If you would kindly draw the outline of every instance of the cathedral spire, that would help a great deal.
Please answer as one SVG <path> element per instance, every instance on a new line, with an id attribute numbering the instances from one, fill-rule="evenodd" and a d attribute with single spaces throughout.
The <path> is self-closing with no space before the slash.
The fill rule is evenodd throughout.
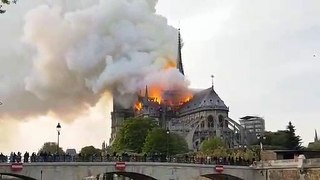
<path id="1" fill-rule="evenodd" d="M 148 98 L 148 88 L 146 84 L 145 95 L 145 97 Z"/>
<path id="2" fill-rule="evenodd" d="M 318 142 L 319 141 L 318 138 L 317 134 L 317 130 L 315 130 L 315 133 L 314 142 Z"/>
<path id="3" fill-rule="evenodd" d="M 211 75 L 212 82 L 212 86 L 211 87 L 213 91 L 214 88 L 214 75 Z"/>
<path id="4" fill-rule="evenodd" d="M 177 63 L 176 61 L 177 65 L 177 69 L 179 69 L 179 72 L 184 75 L 184 71 L 182 61 L 181 51 L 182 47 L 180 32 L 180 27 L 178 30 L 178 48 L 177 59 Z"/>

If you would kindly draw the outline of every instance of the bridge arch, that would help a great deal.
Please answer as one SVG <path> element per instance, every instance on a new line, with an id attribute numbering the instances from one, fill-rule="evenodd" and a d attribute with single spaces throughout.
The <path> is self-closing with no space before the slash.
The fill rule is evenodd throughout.
<path id="1" fill-rule="evenodd" d="M 208 174 L 202 175 L 200 176 L 205 177 L 209 179 L 216 180 L 245 180 L 243 179 L 229 174 L 225 174 L 221 173 L 222 174 Z"/>
<path id="2" fill-rule="evenodd" d="M 26 176 L 18 174 L 10 173 L 0 173 L 0 175 L 4 175 L 14 177 L 19 178 L 23 180 L 36 180 L 36 179 Z"/>
<path id="3" fill-rule="evenodd" d="M 105 177 L 110 177 L 110 178 L 114 176 L 114 175 L 118 175 L 122 176 L 127 177 L 134 180 L 158 180 L 152 177 L 147 175 L 134 172 L 118 171 L 116 172 L 109 172 L 102 174 L 98 175 L 98 177 L 99 179 Z"/>

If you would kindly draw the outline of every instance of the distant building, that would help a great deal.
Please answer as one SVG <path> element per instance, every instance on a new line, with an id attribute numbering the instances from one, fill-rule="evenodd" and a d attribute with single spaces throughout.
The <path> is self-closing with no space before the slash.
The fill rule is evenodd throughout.
<path id="1" fill-rule="evenodd" d="M 66 154 L 73 156 L 76 156 L 77 154 L 75 149 L 67 149 L 66 152 Z"/>
<path id="2" fill-rule="evenodd" d="M 309 142 L 308 147 L 310 149 L 315 149 L 319 150 L 320 148 L 320 140 L 318 139 L 317 130 L 315 130 L 314 142 Z"/>
<path id="3" fill-rule="evenodd" d="M 261 135 L 265 132 L 265 121 L 262 117 L 254 116 L 246 116 L 241 118 L 240 117 L 239 123 L 240 121 L 240 125 L 244 128 L 247 133 L 245 134 L 247 135 L 246 138 L 248 143 L 253 143 L 257 141 L 257 137 Z"/>
<path id="4" fill-rule="evenodd" d="M 257 135 L 263 134 L 265 130 L 265 121 L 262 117 L 254 116 L 247 116 L 240 118 L 240 125 L 244 128 L 251 134 L 251 133 Z"/>

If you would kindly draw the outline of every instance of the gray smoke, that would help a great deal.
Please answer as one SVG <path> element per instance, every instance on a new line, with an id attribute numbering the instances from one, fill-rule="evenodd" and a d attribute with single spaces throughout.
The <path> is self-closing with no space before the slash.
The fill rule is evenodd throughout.
<path id="1" fill-rule="evenodd" d="M 180 88 L 186 88 L 188 84 L 180 73 L 175 69 L 164 70 L 169 61 L 175 60 L 177 49 L 177 33 L 176 29 L 168 25 L 165 18 L 155 13 L 156 0 L 101 0 L 99 1 L 79 1 L 79 4 L 50 1 L 50 5 L 41 5 L 31 10 L 26 14 L 22 41 L 30 47 L 26 53 L 28 62 L 31 58 L 33 63 L 25 65 L 25 78 L 19 80 L 23 83 L 17 83 L 19 88 L 15 88 L 3 98 L 7 104 L 2 113 L 11 116 L 29 116 L 49 113 L 61 116 L 72 117 L 96 103 L 106 91 L 111 92 L 127 98 L 121 98 L 128 100 L 121 103 L 125 105 L 130 104 L 134 94 L 148 85 L 161 84 L 165 89 Z"/>

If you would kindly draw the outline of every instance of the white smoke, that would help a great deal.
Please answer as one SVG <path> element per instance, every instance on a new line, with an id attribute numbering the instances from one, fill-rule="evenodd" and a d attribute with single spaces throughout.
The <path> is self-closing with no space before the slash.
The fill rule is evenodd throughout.
<path id="1" fill-rule="evenodd" d="M 41 5 L 28 12 L 25 18 L 23 41 L 33 48 L 32 63 L 31 69 L 24 81 L 26 91 L 15 92 L 16 96 L 23 96 L 27 94 L 29 104 L 23 109 L 17 111 L 28 112 L 27 114 L 42 114 L 50 112 L 59 115 L 75 114 L 95 104 L 104 92 L 109 91 L 126 97 L 134 94 L 147 85 L 159 82 L 166 88 L 180 87 L 185 88 L 187 83 L 182 75 L 176 69 L 168 70 L 163 70 L 168 61 L 175 59 L 177 50 L 177 30 L 168 25 L 165 18 L 155 13 L 156 0 L 101 0 L 91 2 L 85 0 L 84 6 L 75 3 L 67 5 L 61 1 L 47 5 Z"/>

